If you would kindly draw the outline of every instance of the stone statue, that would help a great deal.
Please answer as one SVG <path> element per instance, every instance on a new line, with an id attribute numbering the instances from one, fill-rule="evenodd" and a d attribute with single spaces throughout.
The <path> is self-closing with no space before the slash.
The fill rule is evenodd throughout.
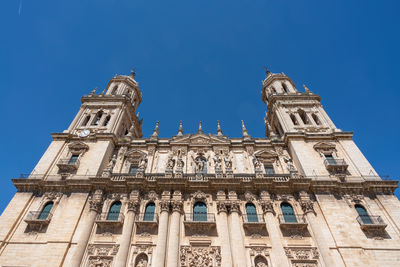
<path id="1" fill-rule="evenodd" d="M 115 165 L 117 158 L 116 160 L 116 155 L 114 154 L 106 167 L 106 170 L 110 170 L 111 171 Z"/>
<path id="2" fill-rule="evenodd" d="M 219 155 L 217 154 L 215 158 L 213 159 L 214 161 L 214 165 L 216 170 L 219 169 L 221 169 L 222 163 L 222 161 Z"/>
<path id="3" fill-rule="evenodd" d="M 140 161 L 138 167 L 139 170 L 143 170 L 144 171 L 146 169 L 147 165 L 147 158 L 144 156 L 143 156 Z"/>
<path id="4" fill-rule="evenodd" d="M 226 155 L 224 158 L 225 166 L 226 168 L 231 169 L 232 167 L 232 162 L 229 156 L 230 155 Z"/>
<path id="5" fill-rule="evenodd" d="M 255 157 L 253 159 L 253 163 L 256 170 L 262 169 L 261 168 L 262 166 L 259 160 Z"/>
<path id="6" fill-rule="evenodd" d="M 169 169 L 173 169 L 175 165 L 175 160 L 170 156 L 168 159 L 167 163 L 167 167 L 165 168 Z"/>
<path id="7" fill-rule="evenodd" d="M 287 168 L 289 172 L 295 172 L 296 170 L 290 157 L 286 155 L 284 155 L 283 158 L 286 164 L 287 164 Z"/>
<path id="8" fill-rule="evenodd" d="M 177 161 L 177 167 L 178 169 L 182 169 L 184 166 L 184 162 L 180 156 Z"/>
<path id="9" fill-rule="evenodd" d="M 203 172 L 204 168 L 204 162 L 202 158 L 201 157 L 197 157 L 195 160 L 196 168 L 196 173 L 199 173 Z"/>
<path id="10" fill-rule="evenodd" d="M 94 88 L 90 94 L 90 96 L 96 95 L 95 94 L 97 90 L 97 87 L 95 88 Z"/>

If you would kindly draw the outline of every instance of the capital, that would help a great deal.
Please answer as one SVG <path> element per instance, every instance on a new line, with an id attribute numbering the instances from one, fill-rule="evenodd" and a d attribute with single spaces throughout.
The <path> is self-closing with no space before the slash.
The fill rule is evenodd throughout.
<path id="1" fill-rule="evenodd" d="M 227 213 L 227 209 L 226 204 L 224 201 L 218 201 L 217 204 L 217 212 L 219 213 L 223 212 Z"/>
<path id="2" fill-rule="evenodd" d="M 159 203 L 161 212 L 165 211 L 168 212 L 169 212 L 170 206 L 170 201 L 168 200 L 161 200 Z"/>

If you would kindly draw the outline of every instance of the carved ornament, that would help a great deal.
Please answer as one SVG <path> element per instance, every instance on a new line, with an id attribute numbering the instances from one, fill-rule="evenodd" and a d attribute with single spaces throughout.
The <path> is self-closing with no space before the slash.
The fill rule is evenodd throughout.
<path id="1" fill-rule="evenodd" d="M 221 267 L 221 248 L 218 246 L 203 247 L 181 246 L 180 251 L 180 266 L 183 267 Z"/>

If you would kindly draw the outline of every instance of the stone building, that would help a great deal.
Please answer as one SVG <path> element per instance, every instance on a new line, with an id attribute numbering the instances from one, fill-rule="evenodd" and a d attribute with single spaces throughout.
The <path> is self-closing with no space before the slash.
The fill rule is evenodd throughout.
<path id="1" fill-rule="evenodd" d="M 81 108 L 67 130 L 52 134 L 53 141 L 29 176 L 12 180 L 18 190 L 0 218 L 0 266 L 143 267 L 231 267 L 258 267 L 400 266 L 400 204 L 394 193 L 398 182 L 386 179 L 382 180 L 352 140 L 353 132 L 344 132 L 337 128 L 322 107 L 319 96 L 306 89 L 301 93 L 286 75 L 268 73 L 262 84 L 262 101 L 269 107 L 265 122 L 266 138 L 251 138 L 242 121 L 242 138 L 230 138 L 224 135 L 218 121 L 216 134 L 205 134 L 200 125 L 197 133 L 185 134 L 181 123 L 175 136 L 168 138 L 158 138 L 158 122 L 150 138 L 142 138 L 141 121 L 136 112 L 143 97 L 133 74 L 129 76 L 117 76 L 111 79 L 106 90 L 99 94 L 94 91 L 81 99 Z"/>

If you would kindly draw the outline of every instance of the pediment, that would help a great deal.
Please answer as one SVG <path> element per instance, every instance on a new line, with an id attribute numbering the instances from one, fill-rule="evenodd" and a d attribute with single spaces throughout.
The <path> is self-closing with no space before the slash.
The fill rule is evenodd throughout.
<path id="1" fill-rule="evenodd" d="M 278 156 L 278 154 L 274 151 L 273 150 L 269 150 L 265 149 L 266 150 L 262 150 L 255 152 L 254 156 L 255 155 L 258 158 L 277 158 Z"/>
<path id="2" fill-rule="evenodd" d="M 127 158 L 134 159 L 139 159 L 143 157 L 143 156 L 147 156 L 145 155 L 147 154 L 137 149 L 132 149 L 128 150 L 125 154 L 126 159 Z"/>
<path id="3" fill-rule="evenodd" d="M 202 133 L 196 133 L 198 134 L 184 136 L 176 138 L 169 143 L 174 144 L 182 144 L 192 146 L 203 146 L 222 145 L 229 145 L 230 143 L 229 139 L 228 139 L 224 137 L 219 137 L 211 135 L 207 135 Z"/>
<path id="4" fill-rule="evenodd" d="M 313 146 L 315 150 L 334 150 L 336 149 L 336 145 L 334 143 L 326 142 L 319 142 Z"/>

